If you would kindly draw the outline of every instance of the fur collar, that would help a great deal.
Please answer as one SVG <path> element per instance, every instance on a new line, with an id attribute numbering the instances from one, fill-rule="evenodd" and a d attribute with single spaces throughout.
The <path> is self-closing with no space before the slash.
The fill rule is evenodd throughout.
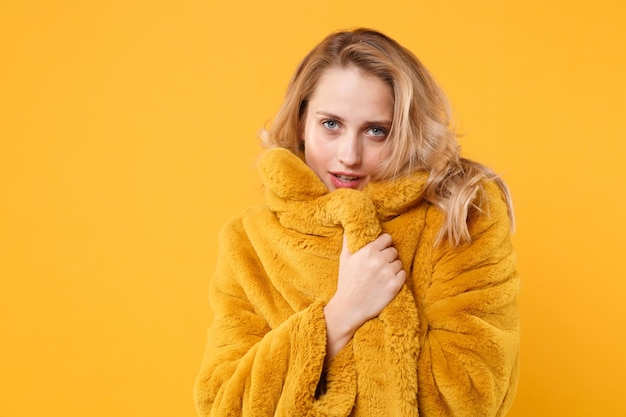
<path id="1" fill-rule="evenodd" d="M 423 197 L 423 187 L 429 175 L 425 172 L 420 172 L 393 181 L 369 182 L 363 191 L 348 189 L 341 189 L 330 192 L 312 170 L 299 158 L 287 149 L 277 148 L 266 152 L 260 160 L 259 169 L 266 191 L 267 202 L 283 226 L 307 234 L 321 236 L 335 236 L 345 230 L 351 252 L 355 251 L 377 237 L 381 232 L 380 223 L 387 221 L 403 213 L 420 203 Z"/>

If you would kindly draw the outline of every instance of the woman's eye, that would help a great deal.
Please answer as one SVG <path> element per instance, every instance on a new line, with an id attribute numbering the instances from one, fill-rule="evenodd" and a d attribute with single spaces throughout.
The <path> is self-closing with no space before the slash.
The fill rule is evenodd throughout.
<path id="1" fill-rule="evenodd" d="M 373 136 L 380 137 L 386 136 L 387 132 L 383 129 L 378 127 L 371 127 L 369 130 L 371 135 Z"/>
<path id="2" fill-rule="evenodd" d="M 321 123 L 327 128 L 333 130 L 337 128 L 338 127 L 338 123 L 336 121 L 332 120 L 326 120 Z"/>

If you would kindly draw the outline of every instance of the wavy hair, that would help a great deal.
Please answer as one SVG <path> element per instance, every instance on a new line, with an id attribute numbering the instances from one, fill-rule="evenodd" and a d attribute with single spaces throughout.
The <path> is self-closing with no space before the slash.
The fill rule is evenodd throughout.
<path id="1" fill-rule="evenodd" d="M 322 74 L 329 68 L 343 68 L 354 67 L 365 73 L 374 75 L 389 85 L 393 91 L 394 105 L 392 125 L 385 146 L 391 146 L 390 157 L 381 161 L 373 176 L 374 180 L 393 179 L 423 169 L 430 174 L 424 190 L 426 200 L 441 209 L 445 218 L 437 242 L 447 239 L 453 247 L 472 240 L 467 225 L 470 212 L 478 208 L 484 180 L 496 181 L 507 203 L 512 226 L 514 222 L 513 212 L 509 190 L 501 178 L 485 166 L 461 157 L 456 132 L 452 125 L 449 101 L 432 76 L 414 54 L 384 34 L 370 29 L 361 28 L 350 31 L 337 32 L 328 36 L 308 53 L 298 66 L 288 86 L 285 98 L 269 129 L 262 131 L 261 138 L 265 148 L 284 147 L 304 159 L 304 144 L 302 137 L 308 101 L 312 95 Z"/>

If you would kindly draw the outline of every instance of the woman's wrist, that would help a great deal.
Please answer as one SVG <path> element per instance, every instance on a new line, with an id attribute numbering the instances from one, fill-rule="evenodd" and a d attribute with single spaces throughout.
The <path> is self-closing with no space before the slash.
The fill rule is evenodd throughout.
<path id="1" fill-rule="evenodd" d="M 343 306 L 335 301 L 335 299 L 331 299 L 328 304 L 324 308 L 324 313 L 326 325 L 327 341 L 327 347 L 326 360 L 329 360 L 335 356 L 352 338 L 358 327 L 350 324 L 348 320 L 349 316 L 349 312 L 344 311 Z"/>

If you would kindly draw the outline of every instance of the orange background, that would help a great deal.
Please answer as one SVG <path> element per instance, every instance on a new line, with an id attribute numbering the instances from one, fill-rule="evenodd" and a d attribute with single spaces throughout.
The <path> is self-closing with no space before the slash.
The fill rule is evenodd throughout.
<path id="1" fill-rule="evenodd" d="M 511 416 L 626 416 L 623 377 L 626 372 L 626 273 L 623 250 L 625 196 L 624 178 L 626 91 L 626 4 L 618 1 L 347 1 L 294 2 L 290 1 L 68 1 L 0 0 L 0 393 L 0 416 L 194 416 L 191 387 L 199 366 L 210 316 L 206 293 L 215 260 L 219 226 L 247 206 L 263 200 L 254 164 L 260 150 L 255 134 L 275 113 L 290 75 L 303 55 L 327 33 L 344 27 L 369 26 L 384 31 L 414 51 L 432 71 L 449 94 L 459 117 L 465 154 L 497 169 L 512 187 L 519 229 L 514 237 L 524 286 L 520 300 L 523 317 L 522 378 Z"/>

